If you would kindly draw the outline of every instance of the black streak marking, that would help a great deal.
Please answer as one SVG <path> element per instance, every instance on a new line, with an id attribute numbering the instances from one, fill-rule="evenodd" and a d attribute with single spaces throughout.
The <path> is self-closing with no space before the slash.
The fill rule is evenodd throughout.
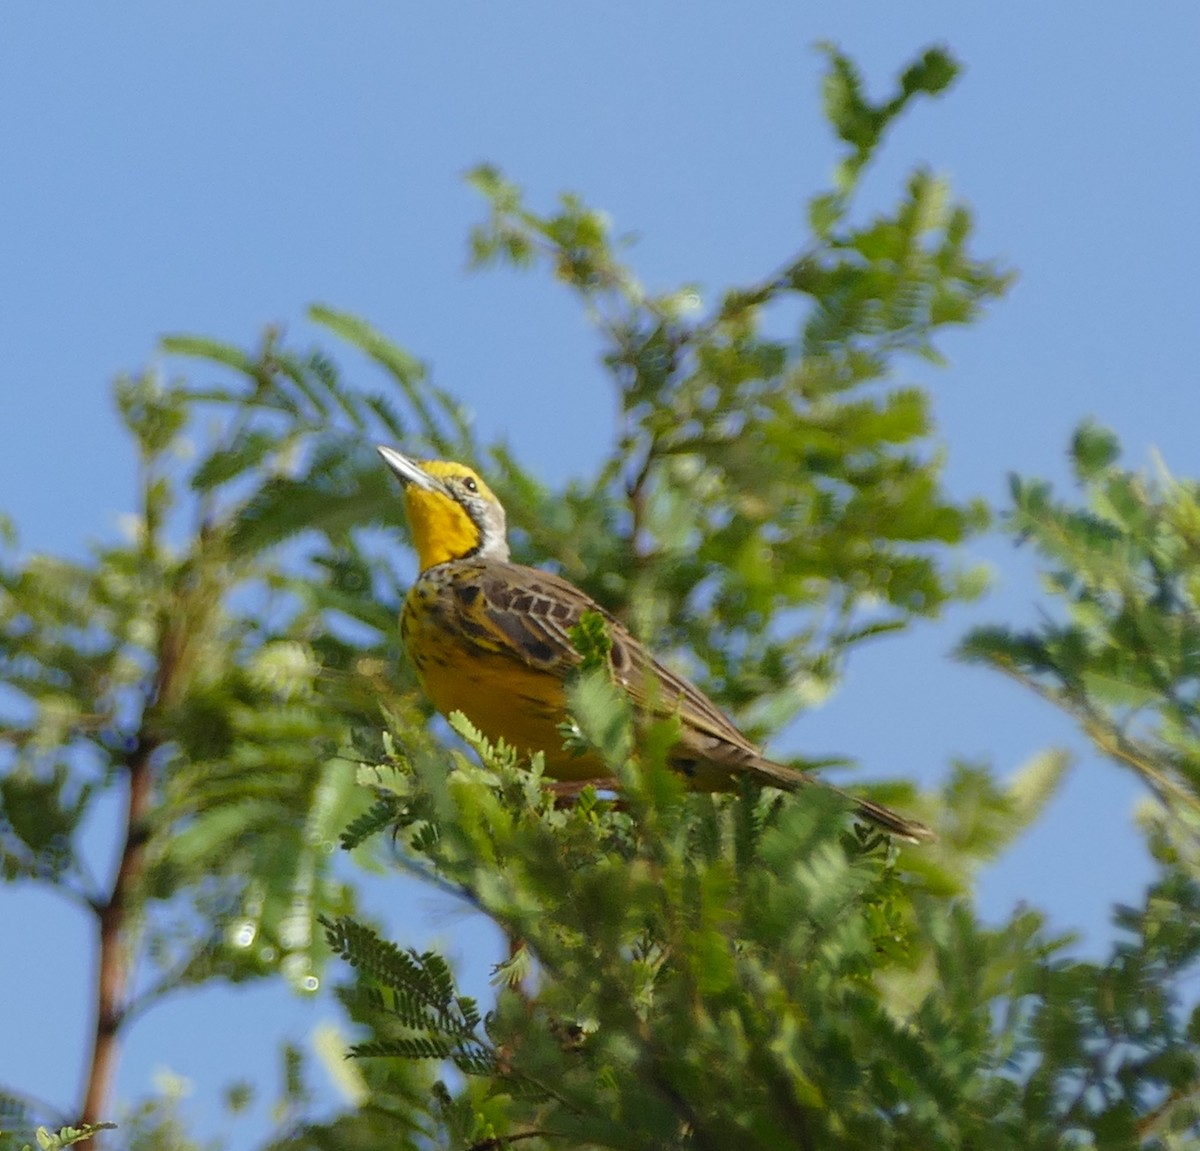
<path id="1" fill-rule="evenodd" d="M 523 644 L 524 651 L 534 659 L 543 662 L 550 662 L 555 654 L 555 649 L 550 645 L 542 641 L 532 641 L 526 640 Z"/>
<path id="2" fill-rule="evenodd" d="M 461 617 L 458 622 L 458 626 L 463 633 L 476 639 L 487 639 L 492 633 L 488 627 L 474 620 L 467 617 Z"/>

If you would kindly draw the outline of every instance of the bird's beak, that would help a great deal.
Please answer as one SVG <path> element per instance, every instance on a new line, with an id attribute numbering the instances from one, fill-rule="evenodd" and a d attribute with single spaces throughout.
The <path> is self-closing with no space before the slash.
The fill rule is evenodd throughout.
<path id="1" fill-rule="evenodd" d="M 405 486 L 412 485 L 427 491 L 443 491 L 441 483 L 431 475 L 416 461 L 387 446 L 379 445 L 377 449 L 384 461 Z"/>

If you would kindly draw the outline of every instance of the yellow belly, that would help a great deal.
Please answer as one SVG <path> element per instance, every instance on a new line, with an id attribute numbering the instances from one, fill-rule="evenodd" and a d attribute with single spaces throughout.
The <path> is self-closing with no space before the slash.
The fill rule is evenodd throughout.
<path id="1" fill-rule="evenodd" d="M 423 626 L 408 615 L 404 631 L 405 645 L 428 699 L 443 716 L 460 710 L 480 732 L 493 741 L 501 739 L 521 753 L 545 752 L 546 775 L 559 780 L 576 781 L 605 777 L 611 774 L 597 755 L 565 752 L 559 727 L 568 717 L 563 683 L 557 676 L 529 668 L 511 656 L 490 651 L 430 626 Z"/>

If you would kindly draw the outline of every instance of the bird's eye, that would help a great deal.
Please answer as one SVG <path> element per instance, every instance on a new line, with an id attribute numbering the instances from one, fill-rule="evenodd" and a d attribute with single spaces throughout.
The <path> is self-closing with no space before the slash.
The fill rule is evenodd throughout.
<path id="1" fill-rule="evenodd" d="M 478 485 L 476 481 L 473 477 L 466 477 L 463 481 L 463 486 L 469 493 L 478 494 Z"/>

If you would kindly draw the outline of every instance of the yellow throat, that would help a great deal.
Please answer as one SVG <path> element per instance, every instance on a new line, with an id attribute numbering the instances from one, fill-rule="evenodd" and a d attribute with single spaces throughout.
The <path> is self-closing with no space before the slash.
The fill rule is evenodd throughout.
<path id="1" fill-rule="evenodd" d="M 421 572 L 447 562 L 476 556 L 504 561 L 508 559 L 505 513 L 498 499 L 474 470 L 463 464 L 447 461 L 418 461 L 381 445 L 378 450 L 390 468 L 402 481 L 407 516 Z"/>

